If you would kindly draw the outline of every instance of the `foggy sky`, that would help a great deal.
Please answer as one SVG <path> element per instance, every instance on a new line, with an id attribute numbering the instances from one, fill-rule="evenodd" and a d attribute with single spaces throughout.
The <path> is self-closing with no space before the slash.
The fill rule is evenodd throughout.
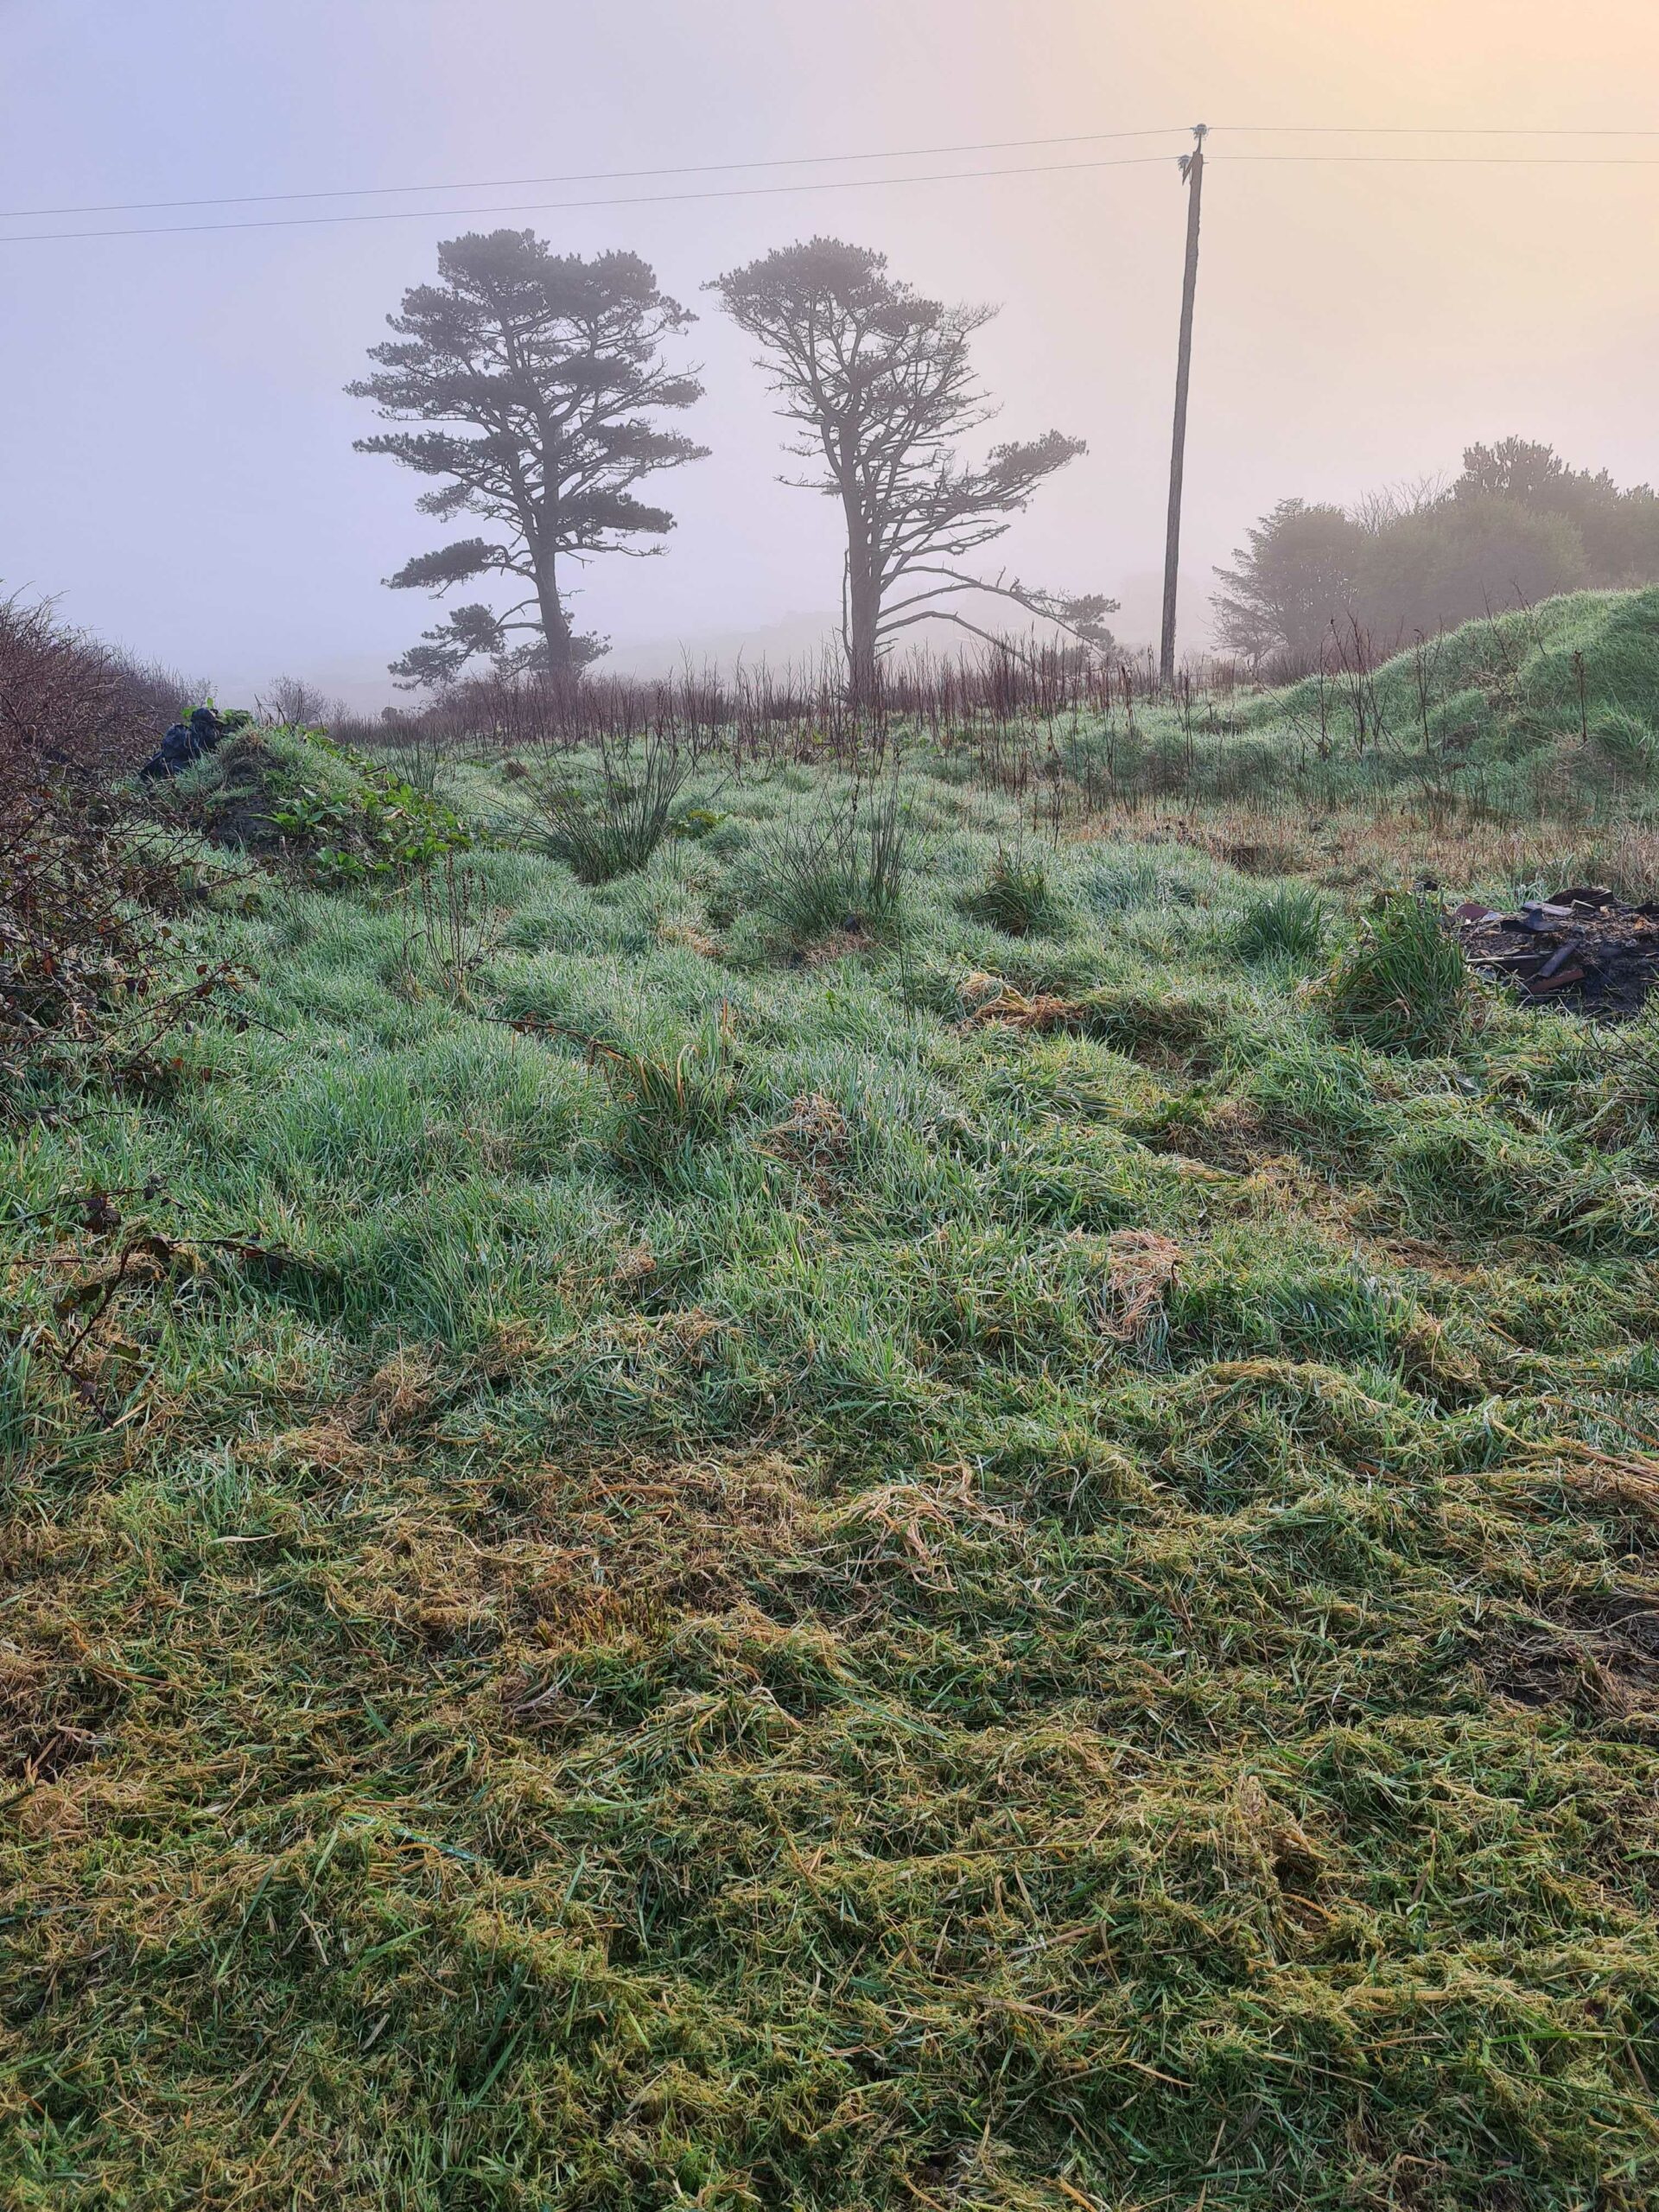
<path id="1" fill-rule="evenodd" d="M 1659 348 L 1659 168 L 1302 166 L 1228 158 L 1274 148 L 1401 153 L 1419 141 L 1252 138 L 1224 127 L 1264 124 L 1659 124 L 1659 5 L 1636 0 L 0 0 L 0 204 L 9 209 L 737 161 L 1211 122 L 1189 455 L 1184 630 L 1196 642 L 1215 563 L 1281 495 L 1347 499 L 1377 484 L 1455 471 L 1463 443 L 1519 430 L 1626 480 L 1659 477 L 1655 391 Z M 1173 159 L 1157 165 L 687 203 L 0 246 L 0 582 L 57 594 L 65 616 L 244 696 L 283 671 L 374 701 L 391 696 L 383 669 L 442 608 L 378 581 L 443 532 L 414 515 L 415 479 L 350 447 L 372 418 L 343 392 L 405 288 L 432 275 L 437 239 L 472 227 L 533 226 L 561 251 L 637 249 L 700 317 L 679 356 L 702 361 L 709 396 L 684 422 L 715 457 L 656 481 L 680 522 L 659 560 L 606 560 L 586 571 L 575 620 L 613 636 L 619 665 L 738 645 L 785 652 L 836 609 L 840 556 L 830 505 L 779 485 L 782 433 L 747 348 L 699 289 L 723 269 L 818 230 L 886 250 L 896 272 L 934 293 L 1002 302 L 977 356 L 1004 412 L 988 439 L 1065 429 L 1091 446 L 1014 527 L 1007 558 L 1027 581 L 1124 597 L 1126 635 L 1150 634 L 1161 540 L 1183 206 Z M 410 197 L 416 208 L 779 181 L 735 176 Z M 961 167 L 1146 153 L 1131 143 L 962 157 Z M 193 219 L 183 213 L 0 222 L 0 232 Z M 1659 155 L 1656 141 L 1489 149 Z M 936 159 L 831 171 L 843 177 L 950 166 Z M 323 202 L 198 217 L 334 212 Z"/>

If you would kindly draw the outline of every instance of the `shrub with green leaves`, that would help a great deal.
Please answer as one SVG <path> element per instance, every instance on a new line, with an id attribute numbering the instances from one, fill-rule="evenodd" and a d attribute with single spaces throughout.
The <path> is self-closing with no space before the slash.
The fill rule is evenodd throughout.
<path id="1" fill-rule="evenodd" d="M 1058 908 L 1050 885 L 1047 870 L 1040 857 L 1027 857 L 1019 849 L 1000 844 L 983 885 L 964 902 L 967 912 L 1013 938 L 1041 932 L 1055 925 Z"/>
<path id="2" fill-rule="evenodd" d="M 1474 993 L 1461 949 L 1451 933 L 1437 899 L 1414 892 L 1382 893 L 1324 982 L 1320 1000 L 1333 1031 L 1380 1051 L 1423 1054 L 1446 1051 L 1455 1045 L 1468 1027 Z"/>
<path id="3" fill-rule="evenodd" d="M 1323 953 L 1327 922 L 1325 907 L 1318 892 L 1307 886 L 1287 885 L 1255 897 L 1246 905 L 1233 933 L 1233 947 L 1243 961 L 1253 963 L 1277 960 L 1306 967 L 1315 965 Z"/>
<path id="4" fill-rule="evenodd" d="M 453 809 L 361 752 L 317 730 L 285 728 L 243 730 L 150 799 L 152 808 L 198 827 L 217 842 L 285 859 L 304 879 L 327 889 L 384 880 L 473 844 L 472 832 Z"/>

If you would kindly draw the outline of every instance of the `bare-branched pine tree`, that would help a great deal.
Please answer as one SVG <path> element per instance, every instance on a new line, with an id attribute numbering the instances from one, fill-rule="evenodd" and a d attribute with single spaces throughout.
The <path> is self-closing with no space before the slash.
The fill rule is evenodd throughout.
<path id="1" fill-rule="evenodd" d="M 1083 442 L 1053 431 L 1033 442 L 995 447 L 979 467 L 963 463 L 955 443 L 994 415 L 970 364 L 969 341 L 996 310 L 930 300 L 888 274 L 885 255 L 822 237 L 772 253 L 719 277 L 712 287 L 739 327 L 759 342 L 786 416 L 806 433 L 791 450 L 824 467 L 795 483 L 840 499 L 847 529 L 842 626 L 854 695 L 870 695 L 884 654 L 905 628 L 941 620 L 1001 643 L 955 604 L 960 597 L 992 594 L 1096 646 L 1112 642 L 1103 620 L 1116 604 L 1097 594 L 1068 598 L 1007 577 L 973 575 L 958 564 L 1002 535 L 1039 485 L 1085 449 Z"/>
<path id="2" fill-rule="evenodd" d="M 418 500 L 422 512 L 444 518 L 475 514 L 495 526 L 495 535 L 465 537 L 410 560 L 387 582 L 440 594 L 474 578 L 499 577 L 525 588 L 502 611 L 480 602 L 457 607 L 392 668 L 410 685 L 446 682 L 479 654 L 499 667 L 573 672 L 605 651 L 603 640 L 573 632 L 561 565 L 613 551 L 638 555 L 662 550 L 633 541 L 665 535 L 674 523 L 667 510 L 642 502 L 634 487 L 653 473 L 703 457 L 707 449 L 650 418 L 693 404 L 703 389 L 694 375 L 666 365 L 660 346 L 695 318 L 659 289 L 651 266 L 631 252 L 558 257 L 531 231 L 502 230 L 442 243 L 438 283 L 411 288 L 389 323 L 396 336 L 370 350 L 376 372 L 347 387 L 352 395 L 373 400 L 384 419 L 434 426 L 363 438 L 357 450 L 386 454 L 439 483 Z"/>

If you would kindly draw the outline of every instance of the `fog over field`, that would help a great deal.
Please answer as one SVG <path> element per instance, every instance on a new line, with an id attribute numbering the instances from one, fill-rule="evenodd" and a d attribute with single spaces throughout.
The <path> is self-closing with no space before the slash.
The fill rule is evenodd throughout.
<path id="1" fill-rule="evenodd" d="M 701 318 L 678 349 L 708 386 L 687 426 L 713 455 L 671 480 L 677 524 L 660 560 L 597 564 L 576 610 L 627 669 L 746 648 L 787 657 L 834 624 L 839 555 L 833 511 L 780 485 L 780 434 L 749 346 L 699 288 L 723 270 L 819 230 L 887 251 L 897 274 L 944 296 L 1001 302 L 976 352 L 1010 439 L 1059 428 L 1090 445 L 1015 527 L 1008 560 L 1047 584 L 1122 599 L 1121 635 L 1142 641 L 1154 630 L 1184 206 L 1173 162 L 1192 123 L 1211 124 L 1189 456 L 1185 639 L 1202 641 L 1212 568 L 1281 495 L 1345 501 L 1379 484 L 1455 471 L 1465 443 L 1518 431 L 1626 483 L 1654 475 L 1652 391 L 1659 305 L 1632 252 L 1653 232 L 1659 174 L 1579 159 L 1644 152 L 1642 141 L 1255 135 L 1254 126 L 1447 124 L 1600 131 L 1650 122 L 1659 19 L 1648 0 L 1594 0 L 1573 11 L 1570 45 L 1546 0 L 1393 0 L 1368 16 L 1312 0 L 1173 0 L 1155 9 L 1092 0 L 837 0 L 823 9 L 652 0 L 605 10 L 505 0 L 485 10 L 423 0 L 226 7 L 201 0 L 9 0 L 0 10 L 0 140 L 8 332 L 0 368 L 4 582 L 60 594 L 66 616 L 245 694 L 288 667 L 367 708 L 391 696 L 385 667 L 430 619 L 419 595 L 387 594 L 379 581 L 442 531 L 417 517 L 401 472 L 351 451 L 370 410 L 343 393 L 405 289 L 430 277 L 437 241 L 469 226 L 531 225 L 561 253 L 633 249 Z M 508 188 L 498 181 L 864 153 L 871 161 Z M 1264 153 L 1442 154 L 1559 156 L 1565 166 L 1281 162 Z M 325 217 L 307 226 L 49 241 L 31 233 Z M 1158 138 L 896 158 L 898 151 L 1167 128 Z M 30 211 L 234 194 L 247 207 L 31 217 Z M 252 197 L 470 181 L 483 188 L 251 205 Z M 1057 172 L 868 187 L 861 180 L 1041 164 Z M 536 203 L 696 191 L 720 196 L 588 209 Z"/>
<path id="2" fill-rule="evenodd" d="M 0 2212 L 1652 2212 L 1659 2194 L 1659 13 L 1653 0 L 0 0 Z"/>

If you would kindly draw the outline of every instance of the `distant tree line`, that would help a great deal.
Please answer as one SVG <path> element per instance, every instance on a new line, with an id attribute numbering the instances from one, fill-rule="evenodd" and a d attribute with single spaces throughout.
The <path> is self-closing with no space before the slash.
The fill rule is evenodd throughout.
<path id="1" fill-rule="evenodd" d="M 401 429 L 357 442 L 433 480 L 417 505 L 440 520 L 476 518 L 486 528 L 411 558 L 387 582 L 440 595 L 482 579 L 504 586 L 506 601 L 459 604 L 392 668 L 411 687 L 446 684 L 481 658 L 497 671 L 576 674 L 607 647 L 573 623 L 571 571 L 604 555 L 658 553 L 674 517 L 639 495 L 646 479 L 705 456 L 708 449 L 663 422 L 702 396 L 696 372 L 668 364 L 663 349 L 694 321 L 637 255 L 557 256 L 531 231 L 501 230 L 442 243 L 436 282 L 407 291 L 387 340 L 371 349 L 372 372 L 348 387 Z M 957 444 L 995 412 L 973 372 L 969 343 L 995 310 L 931 300 L 890 275 L 881 254 L 822 237 L 766 256 L 708 287 L 757 347 L 811 472 L 791 480 L 836 501 L 845 528 L 842 627 L 852 693 L 867 694 L 899 634 L 930 619 L 993 637 L 972 608 L 995 601 L 1101 648 L 1115 603 L 1098 594 L 1070 595 L 962 565 L 1001 536 L 1044 482 L 1085 450 L 1082 441 L 1057 432 L 994 448 L 982 463 L 964 461 Z"/>
<path id="2" fill-rule="evenodd" d="M 1230 569 L 1221 569 L 1214 603 L 1220 643 L 1288 672 L 1313 668 L 1336 645 L 1384 651 L 1493 611 L 1586 587 L 1619 588 L 1659 578 L 1659 494 L 1645 484 L 1621 490 L 1608 473 L 1572 468 L 1550 446 L 1513 437 L 1465 449 L 1462 472 L 1451 485 L 1374 495 L 1352 508 L 1284 499 L 1249 531 Z"/>

